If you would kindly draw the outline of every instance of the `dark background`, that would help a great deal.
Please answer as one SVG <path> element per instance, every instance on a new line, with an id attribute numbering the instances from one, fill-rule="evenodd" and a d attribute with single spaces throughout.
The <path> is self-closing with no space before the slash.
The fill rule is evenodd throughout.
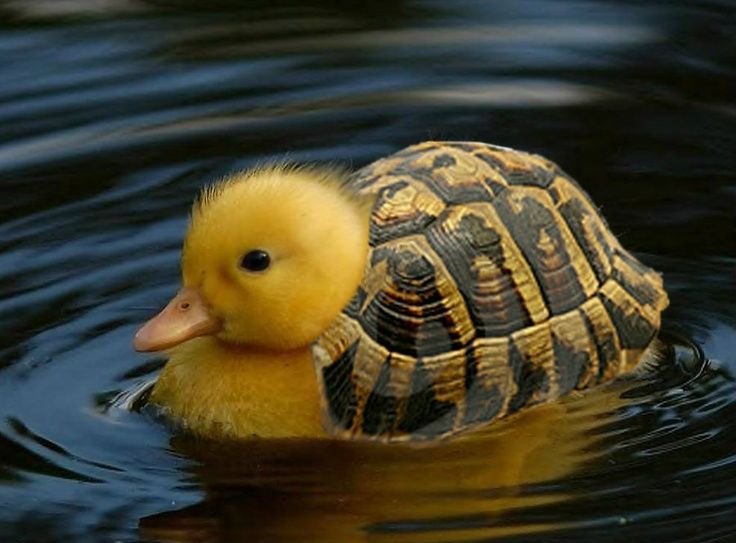
<path id="1" fill-rule="evenodd" d="M 736 394 L 731 376 L 736 366 L 736 5 L 733 1 L 599 1 L 595 0 L 421 1 L 55 1 L 0 1 L 0 539 L 7 541 L 135 541 L 141 536 L 138 519 L 185 509 L 168 537 L 174 541 L 309 540 L 370 541 L 476 541 L 498 536 L 537 542 L 530 525 L 549 532 L 544 540 L 617 541 L 625 540 L 734 541 Z M 157 366 L 131 351 L 131 333 L 176 289 L 179 246 L 190 202 L 199 186 L 227 172 L 276 157 L 359 166 L 424 139 L 479 140 L 540 153 L 557 162 L 586 187 L 625 246 L 663 273 L 672 302 L 664 323 L 704 347 L 712 368 L 695 383 L 641 398 L 586 422 L 598 456 L 579 471 L 548 478 L 544 484 L 505 486 L 504 492 L 533 496 L 566 493 L 568 501 L 518 507 L 499 515 L 479 500 L 471 515 L 446 514 L 411 522 L 405 514 L 428 496 L 409 497 L 396 508 L 396 523 L 374 520 L 353 486 L 334 493 L 304 483 L 336 465 L 349 465 L 357 450 L 316 444 L 265 445 L 221 453 L 237 468 L 213 483 L 207 468 L 223 458 L 170 441 L 168 428 L 145 415 L 107 407 L 111 398 L 153 375 Z M 312 531 L 252 533 L 255 525 L 292 521 L 297 510 L 308 511 Z M 371 458 L 365 464 L 395 469 L 400 457 Z"/>

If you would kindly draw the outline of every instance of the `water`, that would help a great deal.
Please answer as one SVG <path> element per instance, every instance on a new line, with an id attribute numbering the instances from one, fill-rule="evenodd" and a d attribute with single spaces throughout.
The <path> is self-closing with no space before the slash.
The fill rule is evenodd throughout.
<path id="1" fill-rule="evenodd" d="M 736 106 L 736 4 L 731 0 L 664 2 L 542 1 L 368 2 L 353 7 L 334 1 L 207 2 L 113 0 L 97 1 L 0 1 L 0 391 L 0 540 L 13 542 L 92 541 L 484 541 L 730 541 L 735 539 L 736 416 Z M 109 407 L 110 399 L 150 379 L 161 365 L 131 351 L 131 333 L 176 290 L 178 253 L 189 204 L 199 186 L 224 174 L 276 157 L 360 166 L 406 145 L 430 138 L 485 141 L 542 153 L 559 163 L 588 189 L 625 245 L 663 273 L 672 303 L 665 316 L 665 326 L 700 345 L 712 363 L 693 383 L 680 378 L 643 389 L 637 382 L 618 383 L 503 421 L 477 437 L 427 449 L 303 441 L 268 441 L 236 446 L 202 443 L 173 433 L 147 414 Z"/>

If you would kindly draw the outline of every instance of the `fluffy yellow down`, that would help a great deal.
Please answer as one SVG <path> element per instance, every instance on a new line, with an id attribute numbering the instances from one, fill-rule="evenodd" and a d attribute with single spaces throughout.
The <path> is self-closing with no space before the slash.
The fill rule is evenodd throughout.
<path id="1" fill-rule="evenodd" d="M 368 251 L 368 227 L 371 203 L 345 192 L 335 172 L 284 167 L 273 167 L 233 176 L 205 190 L 194 206 L 182 256 L 182 287 L 195 289 L 206 303 L 209 313 L 223 324 L 214 336 L 195 338 L 175 347 L 152 393 L 151 400 L 192 431 L 211 437 L 275 437 L 324 435 L 319 417 L 320 403 L 310 347 L 353 296 L 361 280 Z M 268 252 L 271 266 L 257 273 L 241 268 L 243 256 L 254 249 Z"/>

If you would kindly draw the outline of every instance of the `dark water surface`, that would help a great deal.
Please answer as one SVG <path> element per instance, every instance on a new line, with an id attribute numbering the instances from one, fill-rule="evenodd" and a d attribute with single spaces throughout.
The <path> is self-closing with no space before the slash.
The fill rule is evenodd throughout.
<path id="1" fill-rule="evenodd" d="M 401 541 L 481 541 L 501 536 L 505 541 L 736 541 L 736 1 L 406 1 L 178 2 L 162 0 L 38 1 L 0 1 L 0 542 L 115 541 Z M 672 301 L 664 323 L 701 346 L 712 364 L 697 380 L 631 392 L 632 383 L 619 383 L 501 422 L 480 436 L 427 449 L 310 441 L 267 441 L 235 446 L 207 444 L 176 436 L 148 415 L 107 407 L 112 397 L 152 377 L 159 366 L 131 350 L 131 333 L 176 290 L 179 247 L 191 199 L 200 185 L 221 175 L 285 153 L 296 160 L 335 161 L 356 166 L 426 138 L 486 141 L 541 153 L 558 162 L 590 192 L 625 245 L 662 272 Z"/>

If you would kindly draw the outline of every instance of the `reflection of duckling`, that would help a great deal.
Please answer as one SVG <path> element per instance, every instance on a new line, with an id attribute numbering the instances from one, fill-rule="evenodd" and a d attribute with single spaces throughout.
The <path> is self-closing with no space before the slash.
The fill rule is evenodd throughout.
<path id="1" fill-rule="evenodd" d="M 530 515 L 506 520 L 503 515 L 568 500 L 576 495 L 570 484 L 527 486 L 563 478 L 601 454 L 599 429 L 616 420 L 616 409 L 626 402 L 619 398 L 620 387 L 603 387 L 578 399 L 539 406 L 464 437 L 425 447 L 398 445 L 389 447 L 365 443 L 319 440 L 256 440 L 245 447 L 226 442 L 216 443 L 183 435 L 172 439 L 172 448 L 197 462 L 183 477 L 190 483 L 193 475 L 204 492 L 201 503 L 158 513 L 141 520 L 141 538 L 173 542 L 212 541 L 396 542 L 477 541 L 503 536 L 534 533 L 559 528 L 551 515 Z"/>
<path id="2" fill-rule="evenodd" d="M 194 207 L 182 259 L 183 289 L 159 315 L 137 332 L 136 348 L 147 351 L 175 348 L 150 398 L 191 429 L 207 436 L 321 436 L 326 434 L 397 439 L 445 436 L 610 378 L 633 367 L 654 337 L 667 299 L 658 276 L 621 248 L 583 191 L 553 164 L 537 156 L 482 144 L 429 143 L 412 147 L 363 169 L 344 185 L 335 173 L 274 167 L 238 176 L 206 190 Z"/>

